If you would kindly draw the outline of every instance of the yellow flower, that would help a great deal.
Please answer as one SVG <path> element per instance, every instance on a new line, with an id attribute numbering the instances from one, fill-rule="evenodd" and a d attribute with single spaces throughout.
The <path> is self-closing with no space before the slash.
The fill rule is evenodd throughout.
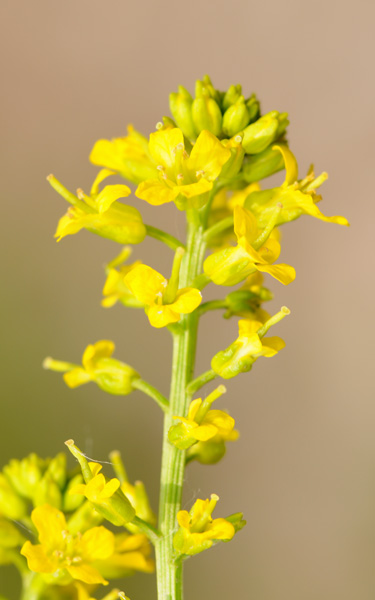
<path id="1" fill-rule="evenodd" d="M 212 403 L 226 391 L 224 386 L 219 386 L 216 390 L 209 395 L 203 402 L 200 398 L 193 400 L 190 404 L 187 418 L 179 416 L 174 416 L 173 419 L 177 419 L 181 422 L 171 427 L 168 434 L 169 441 L 182 450 L 187 449 L 197 442 L 206 442 L 215 438 L 215 442 L 224 441 L 232 441 L 237 439 L 239 435 L 234 429 L 235 421 L 231 416 L 220 410 L 210 410 Z"/>
<path id="2" fill-rule="evenodd" d="M 77 600 L 97 600 L 92 597 L 88 587 L 78 582 L 74 584 L 75 591 L 77 592 Z M 102 598 L 102 600 L 118 600 L 119 596 L 120 590 L 114 589 Z"/>
<path id="3" fill-rule="evenodd" d="M 126 197 L 132 192 L 126 185 L 106 185 L 102 191 L 98 192 L 99 183 L 113 172 L 104 169 L 98 175 L 92 187 L 90 197 L 81 190 L 77 190 L 77 196 L 71 193 L 52 175 L 46 177 L 53 188 L 66 200 L 71 204 L 67 212 L 59 221 L 55 236 L 59 242 L 65 236 L 75 234 L 84 228 L 100 236 L 122 244 L 130 243 L 135 244 L 142 242 L 146 234 L 146 230 L 139 211 L 133 207 L 125 205 L 116 200 Z"/>
<path id="4" fill-rule="evenodd" d="M 183 133 L 180 129 L 174 128 L 151 133 L 149 146 L 150 152 L 158 167 L 159 177 L 146 180 L 139 185 L 135 193 L 137 197 L 146 201 L 153 205 L 159 205 L 174 201 L 179 209 L 183 210 L 190 207 L 199 208 L 208 202 L 208 192 L 212 189 L 214 180 L 218 177 L 223 166 L 231 155 L 230 150 L 225 148 L 213 134 L 207 131 L 202 131 L 193 147 L 190 156 L 185 150 Z"/>
<path id="5" fill-rule="evenodd" d="M 252 367 L 253 363 L 261 356 L 268 357 L 272 357 L 285 347 L 285 342 L 278 336 L 262 338 L 272 325 L 277 323 L 291 312 L 284 306 L 279 312 L 263 324 L 259 322 L 251 320 L 240 320 L 238 324 L 239 326 L 239 337 L 227 349 L 216 354 L 211 361 L 211 366 L 214 372 L 225 379 L 232 378 L 240 373 L 249 371 Z"/>
<path id="6" fill-rule="evenodd" d="M 152 573 L 155 568 L 154 561 L 150 558 L 151 548 L 146 536 L 143 534 L 130 535 L 127 533 L 121 533 L 115 536 L 115 549 L 113 554 L 106 559 L 97 561 L 95 565 L 106 578 L 113 579 L 131 575 L 136 571 L 148 573 Z"/>
<path id="7" fill-rule="evenodd" d="M 40 544 L 34 545 L 29 541 L 25 542 L 20 552 L 27 558 L 29 569 L 35 572 L 53 575 L 53 580 L 59 579 L 62 583 L 67 583 L 73 578 L 89 584 L 104 584 L 108 583 L 93 565 L 95 561 L 108 559 L 114 553 L 115 541 L 113 533 L 101 526 L 87 530 L 83 535 L 74 536 L 69 532 L 63 513 L 47 504 L 33 510 L 31 517 L 38 532 Z"/>
<path id="8" fill-rule="evenodd" d="M 123 264 L 131 253 L 131 247 L 125 247 L 117 257 L 106 266 L 107 278 L 103 290 L 103 295 L 104 297 L 101 304 L 105 307 L 111 307 L 119 301 L 126 306 L 130 306 L 136 308 L 142 308 L 143 304 L 136 299 L 124 282 L 125 277 L 130 270 L 141 263 L 141 261 L 136 261 L 128 266 Z"/>
<path id="9" fill-rule="evenodd" d="M 125 282 L 135 297 L 145 305 L 147 315 L 151 325 L 157 328 L 160 328 L 179 321 L 181 314 L 187 314 L 193 312 L 201 302 L 202 296 L 199 290 L 191 287 L 179 289 L 172 295 L 171 299 L 165 297 L 169 288 L 167 279 L 162 275 L 147 265 L 138 265 L 131 270 L 125 277 Z"/>
<path id="10" fill-rule="evenodd" d="M 341 216 L 325 217 L 315 203 L 321 200 L 321 196 L 317 196 L 315 191 L 329 176 L 324 172 L 316 179 L 312 165 L 307 175 L 303 180 L 298 180 L 298 165 L 295 157 L 289 148 L 284 145 L 277 145 L 272 148 L 280 152 L 284 161 L 286 172 L 285 180 L 280 187 L 262 191 L 251 191 L 246 200 L 244 206 L 253 212 L 260 228 L 265 227 L 272 216 L 277 206 L 281 206 L 275 225 L 279 225 L 295 220 L 303 214 L 310 215 L 323 221 L 345 225 L 349 225 L 348 220 Z"/>
<path id="11" fill-rule="evenodd" d="M 256 271 L 266 272 L 285 285 L 295 280 L 295 269 L 289 265 L 283 264 L 273 264 L 279 256 L 281 247 L 275 237 L 270 235 L 275 223 L 271 221 L 263 231 L 259 231 L 255 217 L 251 212 L 237 205 L 234 209 L 234 229 L 237 239 L 237 246 L 223 249 L 210 255 L 204 262 L 204 272 L 215 284 L 229 286 L 237 284 Z M 276 211 L 281 210 L 277 206 Z"/>
<path id="12" fill-rule="evenodd" d="M 130 181 L 137 184 L 146 179 L 149 179 L 157 176 L 156 166 L 153 161 L 148 146 L 148 142 L 146 138 L 138 132 L 130 125 L 128 128 L 128 135 L 124 137 L 112 139 L 111 141 L 103 139 L 97 141 L 90 155 L 90 160 L 93 164 L 111 169 Z"/>
<path id="13" fill-rule="evenodd" d="M 136 371 L 129 366 L 115 359 L 111 358 L 115 348 L 113 342 L 106 340 L 101 340 L 92 345 L 87 346 L 84 352 L 82 360 L 82 367 L 73 364 L 55 360 L 51 358 L 46 358 L 43 364 L 44 368 L 56 371 L 65 372 L 63 377 L 65 382 L 71 389 L 91 381 L 95 382 L 101 390 L 117 395 L 124 395 L 129 394 L 132 390 L 132 381 L 139 376 Z"/>
<path id="14" fill-rule="evenodd" d="M 185 510 L 177 512 L 177 520 L 180 527 L 173 539 L 173 544 L 176 551 L 181 554 L 193 555 L 211 547 L 216 540 L 228 541 L 232 539 L 235 533 L 235 529 L 234 525 L 224 518 L 212 519 L 212 513 L 219 498 L 216 494 L 212 494 L 210 499 L 203 500 L 198 499 L 193 506 L 189 513 Z"/>

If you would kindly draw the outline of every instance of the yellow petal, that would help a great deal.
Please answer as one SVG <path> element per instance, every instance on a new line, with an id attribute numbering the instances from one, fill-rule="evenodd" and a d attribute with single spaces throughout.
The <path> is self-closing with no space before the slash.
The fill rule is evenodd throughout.
<path id="1" fill-rule="evenodd" d="M 156 328 L 161 328 L 173 323 L 178 322 L 180 318 L 180 314 L 175 311 L 172 305 L 154 305 L 149 308 L 147 314 L 148 318 L 151 325 Z"/>
<path id="2" fill-rule="evenodd" d="M 175 301 L 169 307 L 174 311 L 181 314 L 187 314 L 192 312 L 198 307 L 202 300 L 202 294 L 198 289 L 194 288 L 185 288 L 178 290 Z"/>
<path id="3" fill-rule="evenodd" d="M 208 531 L 210 531 L 212 539 L 219 539 L 224 540 L 222 539 L 228 540 L 232 539 L 235 533 L 235 530 L 233 525 L 225 519 L 221 518 L 212 520 L 214 521 L 208 525 L 206 529 Z"/>
<path id="4" fill-rule="evenodd" d="M 279 281 L 283 284 L 286 285 L 290 284 L 295 279 L 296 275 L 295 269 L 291 266 L 286 264 L 281 263 L 276 265 L 263 265 L 257 264 L 256 269 L 262 272 L 266 272 Z"/>
<path id="5" fill-rule="evenodd" d="M 267 337 L 262 339 L 263 348 L 262 351 L 262 355 L 265 357 L 272 357 L 285 347 L 285 343 L 278 335 L 273 337 Z"/>
<path id="6" fill-rule="evenodd" d="M 124 280 L 125 283 L 137 299 L 146 305 L 152 305 L 155 301 L 157 296 L 163 293 L 167 285 L 167 280 L 159 273 L 147 265 L 138 265 L 131 270 L 126 276 Z"/>
<path id="7" fill-rule="evenodd" d="M 109 583 L 102 576 L 97 569 L 88 564 L 84 564 L 77 566 L 66 566 L 66 569 L 73 578 L 84 582 L 88 584 L 101 584 L 106 585 Z"/>
<path id="8" fill-rule="evenodd" d="M 217 433 L 217 429 L 214 425 L 210 424 L 206 424 L 199 426 L 192 431 L 192 436 L 199 441 L 206 441 L 210 439 L 216 435 Z"/>
<path id="9" fill-rule="evenodd" d="M 179 193 L 177 186 L 172 188 L 157 179 L 154 179 L 141 182 L 135 193 L 135 196 L 146 201 L 150 204 L 156 206 L 171 202 L 175 200 Z"/>
<path id="10" fill-rule="evenodd" d="M 230 150 L 224 147 L 218 139 L 213 134 L 206 130 L 204 130 L 199 135 L 187 162 L 187 166 L 189 170 L 195 172 L 200 171 L 204 171 L 205 177 L 212 181 L 218 177 L 224 164 L 228 161 L 231 156 Z"/>
<path id="11" fill-rule="evenodd" d="M 36 508 L 32 511 L 31 518 L 38 532 L 40 543 L 47 549 L 56 550 L 64 548 L 65 542 L 62 532 L 67 529 L 65 517 L 62 512 L 48 504 L 45 504 Z"/>
<path id="12" fill-rule="evenodd" d="M 276 145 L 271 148 L 274 150 L 278 150 L 282 155 L 284 161 L 286 172 L 285 180 L 284 185 L 287 186 L 291 185 L 297 181 L 298 177 L 298 164 L 296 159 L 294 155 L 289 148 L 285 145 Z"/>
<path id="13" fill-rule="evenodd" d="M 86 222 L 85 217 L 86 216 L 90 217 L 92 215 L 85 215 L 85 213 L 73 208 L 69 208 L 66 214 L 61 217 L 58 223 L 56 231 L 54 237 L 59 241 L 64 237 L 68 235 L 73 235 L 80 231 L 81 229 L 85 227 Z"/>
<path id="14" fill-rule="evenodd" d="M 32 545 L 30 541 L 26 541 L 22 547 L 21 554 L 27 558 L 28 567 L 32 571 L 42 573 L 53 573 L 57 570 L 58 566 L 56 562 L 50 559 L 46 554 L 45 550 L 42 545 Z"/>
<path id="15" fill-rule="evenodd" d="M 188 419 L 192 421 L 194 421 L 196 415 L 202 403 L 202 399 L 198 398 L 193 400 L 190 404 L 188 412 Z"/>
<path id="16" fill-rule="evenodd" d="M 100 526 L 89 529 L 83 535 L 80 542 L 81 553 L 82 557 L 88 561 L 92 562 L 96 560 L 104 560 L 113 554 L 115 546 L 115 538 L 113 533 L 104 527 Z"/>
<path id="17" fill-rule="evenodd" d="M 91 377 L 89 373 L 82 368 L 78 367 L 64 374 L 63 378 L 65 382 L 69 388 L 75 388 L 91 381 Z"/>
<path id="18" fill-rule="evenodd" d="M 121 198 L 125 198 L 131 194 L 131 191 L 129 187 L 125 185 L 106 185 L 103 189 L 98 195 L 95 199 L 95 203 L 100 214 L 101 213 L 106 212 L 113 203 L 114 202 Z"/>
<path id="19" fill-rule="evenodd" d="M 85 350 L 83 355 L 82 362 L 83 365 L 86 370 L 89 371 L 95 368 L 95 363 L 98 359 L 111 357 L 115 349 L 115 346 L 113 342 L 109 340 L 100 340 L 94 344 L 90 344 Z"/>
<path id="20" fill-rule="evenodd" d="M 204 194 L 212 189 L 213 183 L 209 181 L 202 176 L 198 182 L 186 185 L 182 185 L 174 188 L 180 194 L 186 197 L 186 198 L 190 198 Z"/>
<path id="21" fill-rule="evenodd" d="M 239 332 L 239 338 L 249 338 L 255 335 L 259 339 L 257 332 L 261 327 L 263 325 L 259 322 L 254 320 L 243 319 L 238 322 Z"/>
<path id="22" fill-rule="evenodd" d="M 177 128 L 167 129 L 150 134 L 149 149 L 151 154 L 156 163 L 167 168 L 173 167 L 175 160 L 175 154 L 174 149 L 179 144 L 184 144 L 183 134 L 181 130 Z"/>
<path id="23" fill-rule="evenodd" d="M 93 183 L 91 188 L 90 193 L 91 196 L 95 196 L 98 194 L 99 190 L 99 185 L 108 177 L 115 174 L 115 172 L 111 170 L 107 169 L 104 168 L 99 171 Z"/>
<path id="24" fill-rule="evenodd" d="M 110 498 L 116 491 L 120 486 L 120 482 L 117 478 L 112 478 L 111 480 L 107 482 L 101 495 L 102 498 Z"/>
<path id="25" fill-rule="evenodd" d="M 96 142 L 90 154 L 89 159 L 93 164 L 106 167 L 115 171 L 121 171 L 123 167 L 123 160 L 120 151 L 121 142 L 124 143 L 125 138 L 117 138 L 116 140 L 110 141 L 105 139 L 101 139 Z"/>

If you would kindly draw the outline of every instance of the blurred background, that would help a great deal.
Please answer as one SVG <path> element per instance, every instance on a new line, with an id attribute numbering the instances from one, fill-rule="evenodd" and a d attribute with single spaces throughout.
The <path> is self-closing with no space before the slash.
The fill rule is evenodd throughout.
<path id="1" fill-rule="evenodd" d="M 64 449 L 63 441 L 71 437 L 91 456 L 104 461 L 114 447 L 122 451 L 131 480 L 142 479 L 157 506 L 162 421 L 157 406 L 137 392 L 125 398 L 109 397 L 91 384 L 71 392 L 58 374 L 42 371 L 41 364 L 46 355 L 78 363 L 86 344 L 102 339 L 114 339 L 117 357 L 134 366 L 149 381 L 168 394 L 171 347 L 169 332 L 151 329 L 142 311 L 132 312 L 120 306 L 105 310 L 100 305 L 105 265 L 120 249 L 113 243 L 83 231 L 56 244 L 53 237 L 58 219 L 68 207 L 44 179 L 52 171 L 69 189 L 89 188 L 97 171 L 87 160 L 95 140 L 124 135 L 129 122 L 147 135 L 168 111 L 168 94 L 182 84 L 193 92 L 195 80 L 208 72 L 218 89 L 241 82 L 245 94 L 258 93 L 264 112 L 274 109 L 290 112 L 289 140 L 303 174 L 313 160 L 318 173 L 327 169 L 331 179 L 324 185 L 322 211 L 328 215 L 343 214 L 351 221 L 350 229 L 304 217 L 283 229 L 282 261 L 296 266 L 297 280 L 286 288 L 270 278 L 266 282 L 275 294 L 272 310 L 286 304 L 293 313 L 274 330 L 286 340 L 286 349 L 271 361 L 259 360 L 251 373 L 232 380 L 220 407 L 229 409 L 242 436 L 217 467 L 188 466 L 183 507 L 214 492 L 220 496 L 217 517 L 242 510 L 249 524 L 229 545 L 222 544 L 186 563 L 186 599 L 234 598 L 264 600 L 373 600 L 375 592 L 375 466 L 373 344 L 374 253 L 373 142 L 375 136 L 373 58 L 375 5 L 369 0 L 336 2 L 288 0 L 213 2 L 206 0 L 144 2 L 84 0 L 2 0 L 1 74 L 2 254 L 1 332 L 2 408 L 0 424 L 1 465 L 34 451 L 48 457 Z M 197 374 L 207 369 L 212 355 L 236 338 L 236 318 L 228 323 L 218 313 L 205 316 L 200 331 Z M 183 236 L 183 217 L 171 204 L 157 209 L 137 201 L 146 222 Z M 151 239 L 135 248 L 133 256 L 168 274 L 171 261 L 170 252 Z M 121 585 L 133 600 L 156 599 L 154 576 L 138 575 Z M 0 570 L 0 591 L 10 599 L 18 599 L 16 579 L 11 568 Z"/>

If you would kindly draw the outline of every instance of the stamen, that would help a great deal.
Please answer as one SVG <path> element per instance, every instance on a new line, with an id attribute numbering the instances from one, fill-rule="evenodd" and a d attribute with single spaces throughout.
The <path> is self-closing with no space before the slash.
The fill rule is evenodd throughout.
<path id="1" fill-rule="evenodd" d="M 205 171 L 203 170 L 197 170 L 196 172 L 196 176 L 197 178 L 201 176 L 204 176 L 205 175 Z"/>
<path id="2" fill-rule="evenodd" d="M 184 175 L 182 173 L 178 173 L 176 178 L 178 179 L 176 180 L 182 181 L 184 179 Z"/>
<path id="3" fill-rule="evenodd" d="M 165 170 L 165 167 L 162 165 L 158 165 L 156 168 L 158 169 L 156 170 L 163 171 Z"/>
<path id="4" fill-rule="evenodd" d="M 234 138 L 234 141 L 239 144 L 242 143 L 242 138 L 243 140 L 242 136 L 238 135 L 237 134 Z"/>
<path id="5" fill-rule="evenodd" d="M 157 122 L 155 126 L 156 130 L 161 130 L 163 127 L 163 123 L 159 121 L 160 122 Z"/>

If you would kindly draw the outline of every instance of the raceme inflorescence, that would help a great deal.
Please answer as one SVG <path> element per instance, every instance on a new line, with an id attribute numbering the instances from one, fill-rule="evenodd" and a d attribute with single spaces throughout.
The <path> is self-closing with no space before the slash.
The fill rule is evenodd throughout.
<path id="1" fill-rule="evenodd" d="M 97 141 L 89 157 L 100 169 L 88 193 L 79 188 L 74 194 L 52 175 L 48 176 L 49 183 L 70 206 L 59 222 L 55 235 L 58 241 L 84 229 L 121 245 L 106 269 L 102 305 L 107 308 L 119 303 L 128 308 L 143 309 L 151 327 L 169 329 L 173 343 L 170 394 L 167 398 L 130 365 L 116 357 L 114 342 L 103 339 L 87 346 L 79 364 L 46 357 L 44 368 L 63 373 L 64 382 L 71 388 L 94 382 L 104 393 L 125 396 L 138 389 L 156 402 L 164 414 L 159 507 L 158 517 L 153 511 L 143 482 L 131 483 L 119 452 L 109 454 L 114 476 L 87 457 L 71 439 L 65 444 L 78 463 L 74 471 L 67 470 L 65 453 L 45 460 L 33 454 L 21 460 L 11 460 L 0 475 L 0 564 L 13 564 L 19 571 L 23 582 L 22 600 L 94 599 L 94 594 L 111 581 L 138 572 L 151 573 L 156 569 L 158 600 L 183 600 L 182 573 L 185 560 L 221 542 L 229 542 L 245 524 L 241 513 L 216 517 L 217 494 L 196 500 L 189 510 L 180 510 L 185 469 L 192 460 L 209 466 L 223 459 L 227 444 L 238 439 L 234 418 L 219 407 L 226 389 L 222 382 L 249 371 L 260 357 L 273 357 L 286 345 L 281 338 L 268 332 L 291 311 L 284 307 L 271 316 L 263 305 L 274 297 L 264 281 L 287 285 L 295 279 L 295 268 L 278 260 L 281 252 L 280 228 L 305 214 L 334 224 L 349 225 L 343 216 L 326 217 L 317 206 L 322 197 L 316 192 L 327 178 L 326 172 L 316 176 L 313 167 L 300 179 L 297 161 L 287 142 L 288 114 L 274 110 L 263 115 L 255 93 L 246 99 L 240 85 L 232 85 L 224 92 L 215 88 L 208 76 L 196 82 L 195 98 L 182 85 L 169 98 L 171 117 L 165 117 L 147 138 L 129 125 L 127 136 Z M 206 370 L 195 369 L 198 323 L 208 311 L 221 311 L 224 318 L 238 317 L 238 328 L 233 329 L 233 342 L 226 348 L 218 348 Z M 170 233 L 143 222 L 141 212 L 144 201 L 156 207 L 166 203 L 186 215 L 186 239 L 177 239 Z M 130 263 L 131 246 L 142 243 L 148 235 L 166 245 L 171 253 L 170 273 L 161 273 L 139 260 Z M 136 208 L 123 202 L 132 191 L 120 178 L 135 186 Z M 285 174 L 276 187 L 267 187 L 267 178 L 283 170 Z M 113 588 L 104 599 L 126 598 L 125 593 Z M 201 388 L 216 380 L 216 386 L 206 395 Z M 214 299 L 205 299 L 205 290 L 210 285 Z"/>

